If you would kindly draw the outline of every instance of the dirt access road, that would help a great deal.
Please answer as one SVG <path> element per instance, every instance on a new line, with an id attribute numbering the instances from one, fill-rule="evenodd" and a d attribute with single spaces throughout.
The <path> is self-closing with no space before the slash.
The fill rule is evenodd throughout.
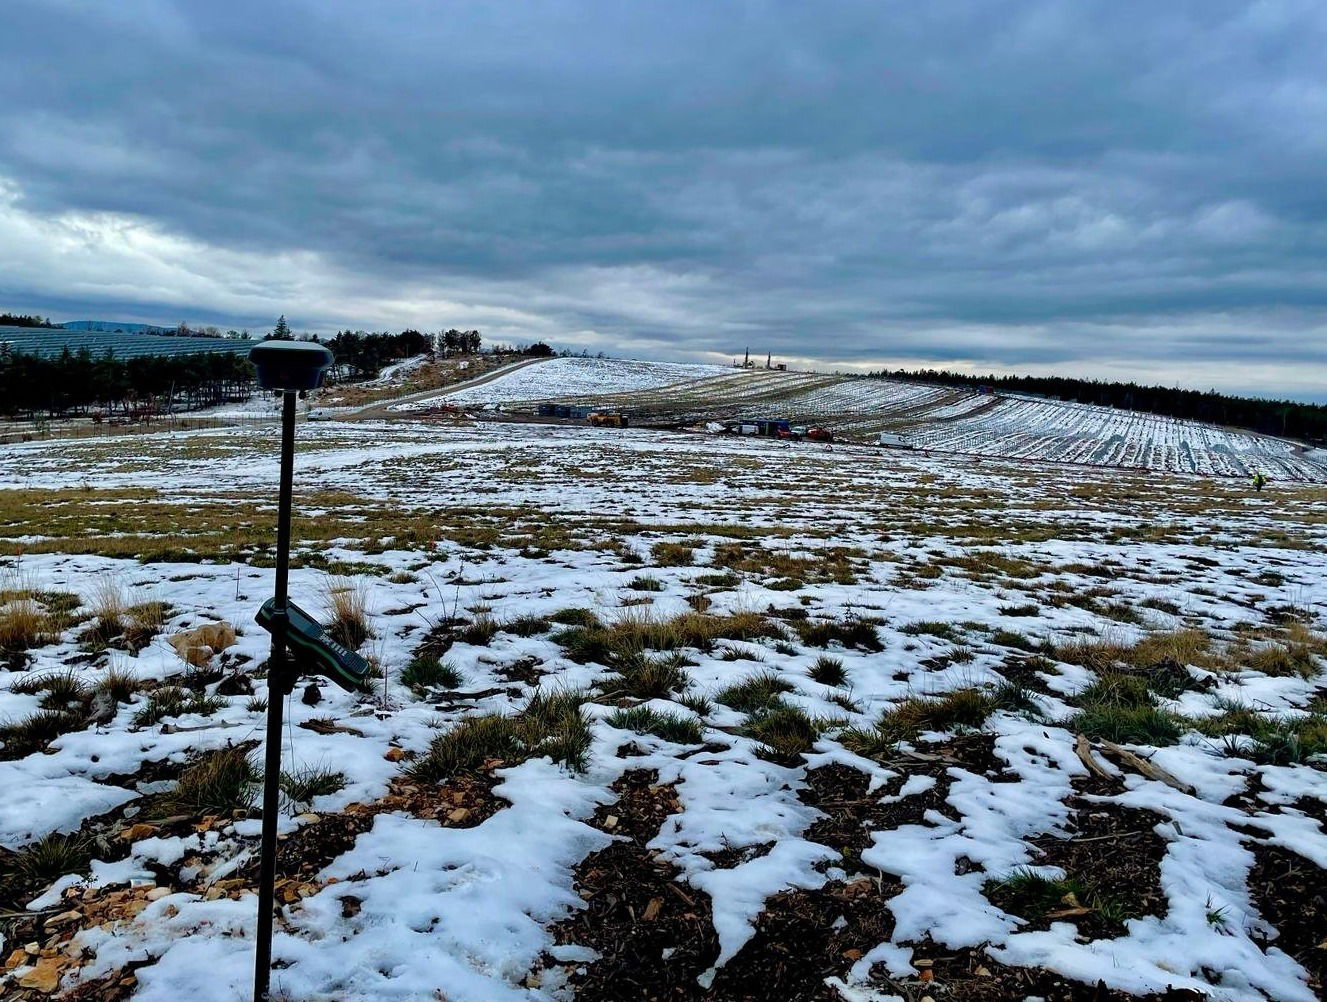
<path id="1" fill-rule="evenodd" d="M 507 365 L 491 371 L 481 376 L 447 386 L 430 389 L 375 403 L 343 415 L 338 415 L 336 420 L 370 420 L 406 416 L 401 414 L 393 414 L 391 409 L 407 403 L 439 397 L 451 393 L 484 385 L 520 369 L 546 361 L 546 358 L 529 358 Z"/>

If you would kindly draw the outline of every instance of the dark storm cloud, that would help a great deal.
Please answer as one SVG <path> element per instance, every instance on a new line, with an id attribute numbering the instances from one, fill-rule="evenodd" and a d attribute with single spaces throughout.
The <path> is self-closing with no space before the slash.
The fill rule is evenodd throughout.
<path id="1" fill-rule="evenodd" d="M 1327 199 L 1321 173 L 1327 146 L 1327 14 L 1318 2 L 936 2 L 640 4 L 600 3 L 123 2 L 7 0 L 0 58 L 0 228 L 55 247 L 39 265 L 0 256 L 0 293 L 16 307 L 218 320 L 257 326 L 284 309 L 305 326 L 477 323 L 505 336 L 660 355 L 754 348 L 830 364 L 926 362 L 1132 374 L 1313 395 L 1312 379 L 1327 386 L 1320 316 L 1327 299 Z"/>

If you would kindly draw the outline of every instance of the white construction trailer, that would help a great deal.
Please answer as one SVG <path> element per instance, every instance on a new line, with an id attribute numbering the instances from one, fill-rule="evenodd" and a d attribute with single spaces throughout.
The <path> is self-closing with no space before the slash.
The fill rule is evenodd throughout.
<path id="1" fill-rule="evenodd" d="M 890 448 L 909 449 L 913 449 L 917 447 L 903 435 L 896 433 L 882 432 L 878 434 L 877 445 Z"/>

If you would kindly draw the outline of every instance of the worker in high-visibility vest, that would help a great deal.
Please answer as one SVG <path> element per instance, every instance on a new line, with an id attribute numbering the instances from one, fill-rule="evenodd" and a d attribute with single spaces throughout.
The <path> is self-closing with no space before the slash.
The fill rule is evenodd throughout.
<path id="1" fill-rule="evenodd" d="M 1269 479 L 1260 471 L 1256 471 L 1252 478 L 1252 484 L 1256 492 L 1260 492 L 1267 483 Z"/>

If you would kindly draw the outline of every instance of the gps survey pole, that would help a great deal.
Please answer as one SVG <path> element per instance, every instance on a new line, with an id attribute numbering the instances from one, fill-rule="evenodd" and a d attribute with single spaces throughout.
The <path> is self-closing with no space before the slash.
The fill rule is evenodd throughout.
<path id="1" fill-rule="evenodd" d="M 334 357 L 327 348 L 310 342 L 268 341 L 253 347 L 248 358 L 256 367 L 259 387 L 282 393 L 282 425 L 275 590 L 266 627 L 270 630 L 272 639 L 268 668 L 268 699 L 254 987 L 254 1002 L 267 1002 L 269 995 L 280 777 L 282 715 L 284 698 L 291 692 L 298 672 L 288 655 L 288 590 L 294 442 L 297 395 L 319 386 Z"/>

